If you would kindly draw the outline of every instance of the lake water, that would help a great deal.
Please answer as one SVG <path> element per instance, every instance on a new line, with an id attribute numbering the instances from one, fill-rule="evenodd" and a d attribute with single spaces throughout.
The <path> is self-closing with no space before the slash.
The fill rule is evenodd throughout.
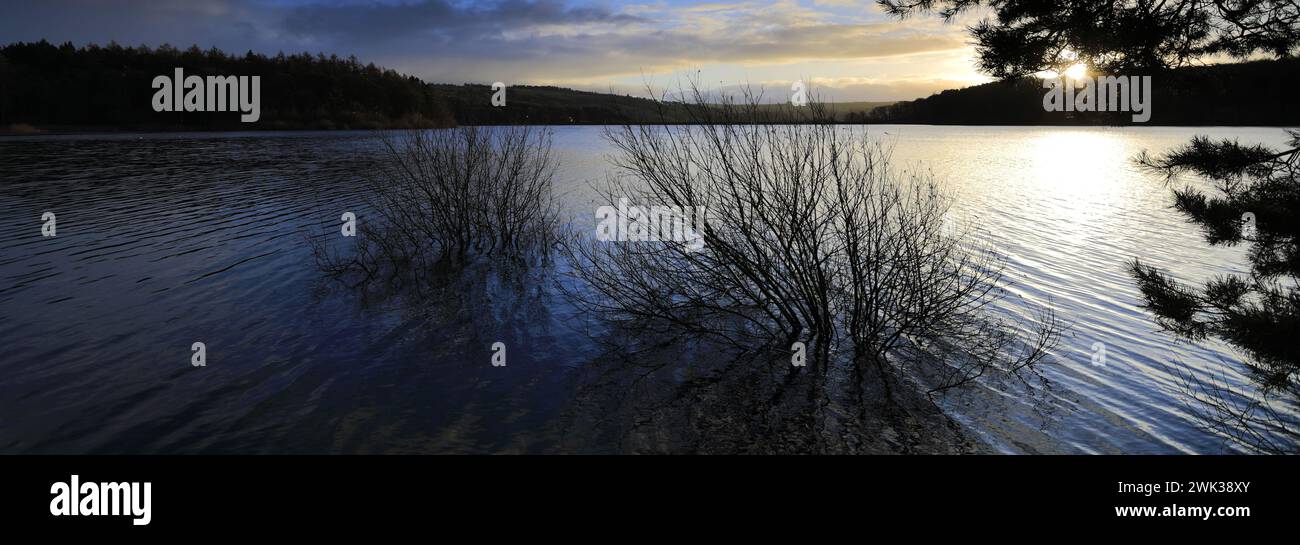
<path id="1" fill-rule="evenodd" d="M 337 229 L 340 213 L 362 208 L 359 178 L 377 149 L 374 135 L 359 132 L 0 137 L 0 453 L 260 452 L 507 452 L 603 451 L 611 448 L 570 443 L 564 422 L 580 370 L 599 363 L 602 352 L 581 333 L 592 319 L 578 314 L 556 294 L 541 291 L 507 302 L 492 285 L 459 286 L 422 305 L 367 298 L 321 278 L 305 241 L 308 234 Z M 968 221 L 1006 258 L 1013 287 L 1000 312 L 1051 302 L 1070 327 L 1046 372 L 1055 384 L 1048 412 L 993 384 L 939 402 L 973 434 L 1003 452 L 1216 453 L 1233 451 L 1221 437 L 1197 425 L 1171 364 L 1218 378 L 1238 390 L 1252 391 L 1236 353 L 1219 343 L 1188 344 L 1156 331 L 1124 266 L 1135 256 L 1191 282 L 1246 269 L 1243 248 L 1212 248 L 1174 211 L 1169 189 L 1129 161 L 1139 151 L 1163 152 L 1201 134 L 1281 146 L 1284 131 L 1270 128 L 1107 128 L 872 126 L 871 135 L 893 145 L 896 166 L 935 175 L 954 194 L 956 214 Z M 589 219 L 595 207 L 589 185 L 605 179 L 609 149 L 596 127 L 556 127 L 555 144 L 561 166 L 555 183 L 568 213 Z M 513 348 L 507 368 L 492 367 L 490 345 L 500 339 Z M 57 237 L 41 237 L 41 216 L 48 211 L 57 214 Z M 207 367 L 190 366 L 193 342 L 206 345 Z M 1094 343 L 1105 344 L 1106 365 L 1093 365 Z"/>

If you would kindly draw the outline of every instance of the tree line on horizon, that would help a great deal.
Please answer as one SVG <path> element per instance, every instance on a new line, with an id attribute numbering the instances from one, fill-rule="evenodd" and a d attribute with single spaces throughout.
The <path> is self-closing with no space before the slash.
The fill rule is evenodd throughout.
<path id="1" fill-rule="evenodd" d="M 543 86 L 509 86 L 506 107 L 494 107 L 491 101 L 493 89 L 486 85 L 432 83 L 350 57 L 309 53 L 266 55 L 250 51 L 242 55 L 192 46 L 184 51 L 167 44 L 153 48 L 146 46 L 52 44 L 45 41 L 0 46 L 0 130 L 73 130 L 96 129 L 123 130 L 248 130 L 437 128 L 461 125 L 526 124 L 608 124 L 662 119 L 661 105 L 648 99 Z M 245 124 L 227 112 L 154 112 L 152 79 L 160 75 L 171 76 L 178 66 L 189 76 L 260 76 L 262 117 L 256 124 Z"/>
<path id="2" fill-rule="evenodd" d="M 431 83 L 349 57 L 309 53 L 265 55 L 250 51 L 242 55 L 192 46 L 184 51 L 167 44 L 156 47 L 142 46 L 53 44 L 43 41 L 0 46 L 0 130 L 31 129 L 189 130 L 344 129 L 432 128 L 459 125 L 547 124 L 597 124 L 687 122 L 683 111 L 660 111 L 678 105 L 630 96 L 572 90 L 548 86 L 509 86 L 506 108 L 491 104 L 492 88 L 486 85 Z M 1180 67 L 1157 72 L 1154 88 L 1152 125 L 1217 125 L 1292 126 L 1300 124 L 1300 104 L 1292 98 L 1300 84 L 1300 59 L 1288 58 L 1221 65 Z M 1127 112 L 1047 112 L 1042 106 L 1043 86 L 1037 77 L 1022 77 L 956 90 L 947 90 L 925 98 L 845 113 L 837 119 L 850 123 L 999 124 L 1050 125 L 1122 125 L 1132 123 Z M 244 124 L 226 112 L 154 112 L 152 78 L 170 74 L 179 66 L 189 75 L 261 75 L 263 118 L 256 124 Z"/>
<path id="3" fill-rule="evenodd" d="M 1300 126 L 1300 102 L 1295 98 L 1300 86 L 1300 58 L 1284 58 L 1240 63 L 1185 67 L 1131 74 L 1153 76 L 1152 117 L 1145 125 L 1192 126 Z M 925 98 L 882 106 L 868 112 L 854 113 L 846 121 L 853 123 L 992 125 L 1128 125 L 1133 124 L 1130 112 L 1050 112 L 1043 107 L 1044 81 L 1033 75 L 954 90 L 947 90 Z"/>
<path id="4" fill-rule="evenodd" d="M 349 58 L 306 53 L 268 56 L 250 51 L 243 55 L 230 54 L 213 47 L 204 51 L 195 45 L 183 51 L 170 45 L 127 47 L 115 43 L 77 47 L 69 42 L 57 46 L 44 40 L 33 43 L 15 43 L 0 48 L 0 128 L 21 125 L 39 127 L 187 130 L 260 129 L 353 129 L 442 126 L 453 123 L 449 113 L 434 98 L 434 94 L 420 79 Z M 171 74 L 179 66 L 189 75 L 211 76 L 239 75 L 260 76 L 263 114 L 256 126 L 242 123 L 228 112 L 154 112 L 152 78 Z"/>

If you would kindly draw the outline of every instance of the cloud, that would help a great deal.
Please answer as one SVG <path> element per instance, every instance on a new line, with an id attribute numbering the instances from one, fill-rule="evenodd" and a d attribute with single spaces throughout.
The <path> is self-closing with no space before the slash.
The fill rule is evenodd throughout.
<path id="1" fill-rule="evenodd" d="M 764 6 L 696 5 L 684 10 L 636 6 L 626 9 L 639 19 L 622 25 L 555 26 L 539 27 L 492 40 L 444 43 L 434 47 L 412 47 L 428 54 L 405 54 L 391 60 L 397 67 L 449 81 L 489 81 L 566 83 L 663 73 L 712 65 L 751 66 L 781 64 L 795 65 L 833 61 L 858 61 L 943 52 L 968 51 L 963 29 L 927 20 L 907 22 L 863 20 L 840 22 L 803 7 L 778 3 Z"/>
<path id="2" fill-rule="evenodd" d="M 296 36 L 322 42 L 332 39 L 342 39 L 358 45 L 368 45 L 375 42 L 399 41 L 410 37 L 452 39 L 490 39 L 500 37 L 506 32 L 552 25 L 574 25 L 592 23 L 624 24 L 639 21 L 637 16 L 615 13 L 601 7 L 569 7 L 555 0 L 506 0 L 485 4 L 456 5 L 446 0 L 425 0 L 420 2 L 393 4 L 372 3 L 358 4 L 309 4 L 290 9 L 282 21 L 283 29 Z"/>
<path id="3" fill-rule="evenodd" d="M 893 70 L 897 83 L 860 84 L 857 89 L 874 97 L 892 85 L 900 93 L 911 93 L 925 86 L 914 82 L 953 79 L 952 64 L 934 65 L 933 55 L 957 58 L 968 49 L 964 28 L 927 18 L 898 21 L 883 17 L 873 5 L 832 2 L 802 3 L 791 0 L 723 3 L 684 3 L 673 0 L 657 0 L 620 4 L 598 0 L 501 0 L 481 2 L 450 0 L 196 0 L 144 2 L 128 0 L 47 0 L 6 5 L 0 28 L 4 41 L 35 40 L 135 44 L 217 47 L 230 51 L 318 52 L 352 55 L 432 81 L 538 83 L 594 87 L 631 84 L 643 74 L 660 75 L 698 68 L 707 70 L 705 77 L 742 81 L 755 71 L 772 80 L 775 65 L 784 77 L 826 73 L 827 66 L 839 75 L 871 69 L 874 62 L 915 68 Z"/>
<path id="4" fill-rule="evenodd" d="M 168 43 L 184 46 L 195 44 L 233 50 L 262 47 L 275 37 L 266 24 L 268 9 L 247 0 L 197 0 L 170 2 L 142 2 L 127 0 L 45 0 L 37 2 L 7 2 L 0 17 L 0 42 L 47 40 L 56 43 L 68 41 L 78 44 L 118 42 L 127 45 Z"/>

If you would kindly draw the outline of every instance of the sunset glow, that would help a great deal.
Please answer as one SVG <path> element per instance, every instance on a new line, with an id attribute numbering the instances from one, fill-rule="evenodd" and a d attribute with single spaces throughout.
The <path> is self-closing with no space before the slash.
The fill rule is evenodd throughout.
<path id="1" fill-rule="evenodd" d="M 906 100 L 990 81 L 975 69 L 962 24 L 978 20 L 974 15 L 960 17 L 951 25 L 928 17 L 904 21 L 888 17 L 874 3 L 775 0 L 741 3 L 545 1 L 513 5 L 432 0 L 396 1 L 207 0 L 179 3 L 160 9 L 145 3 L 115 0 L 93 3 L 60 1 L 9 4 L 0 20 L 0 34 L 10 40 L 136 45 L 169 43 L 182 49 L 191 45 L 269 54 L 304 52 L 349 55 L 431 81 L 552 85 L 623 94 L 644 94 L 646 85 L 670 87 L 689 75 L 714 85 L 760 85 L 770 89 L 788 89 L 796 79 L 812 83 L 825 98 L 838 101 Z M 85 15 L 72 22 L 65 16 L 74 6 Z"/>

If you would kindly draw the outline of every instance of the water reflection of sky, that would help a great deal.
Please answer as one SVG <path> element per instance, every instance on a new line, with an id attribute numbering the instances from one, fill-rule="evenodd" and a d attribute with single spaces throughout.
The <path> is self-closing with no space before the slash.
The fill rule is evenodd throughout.
<path id="1" fill-rule="evenodd" d="M 8 238 L 0 252 L 4 384 L 0 384 L 0 452 L 169 451 L 456 451 L 547 450 L 559 442 L 549 424 L 567 394 L 563 371 L 590 362 L 597 352 L 574 333 L 585 319 L 549 295 L 505 307 L 496 289 L 470 287 L 447 295 L 444 304 L 411 308 L 384 301 L 362 303 L 320 287 L 301 236 L 358 204 L 355 162 L 369 148 L 360 135 L 301 134 L 206 137 L 0 140 L 0 227 L 10 233 L 40 233 L 34 219 L 50 207 L 59 211 L 58 239 Z M 1180 360 L 1199 372 L 1223 374 L 1237 387 L 1249 386 L 1232 351 L 1213 342 L 1194 347 L 1156 331 L 1124 267 L 1135 256 L 1193 282 L 1243 269 L 1242 248 L 1211 248 L 1172 210 L 1168 188 L 1129 162 L 1141 150 L 1165 151 L 1200 133 L 1279 145 L 1282 130 L 1241 128 L 1047 128 L 872 126 L 871 135 L 892 144 L 896 167 L 934 174 L 955 197 L 954 211 L 991 239 L 1015 283 L 999 311 L 1011 316 L 1050 301 L 1071 328 L 1048 375 L 1062 387 L 1051 395 L 1059 409 L 1046 420 L 1008 386 L 943 401 L 957 417 L 998 448 L 1014 452 L 1223 452 L 1223 441 L 1196 426 L 1165 363 Z M 557 127 L 554 144 L 562 165 L 556 182 L 566 210 L 587 225 L 597 205 L 590 186 L 606 179 L 608 147 L 595 127 Z M 488 344 L 503 337 L 525 346 L 506 374 L 487 367 Z M 206 340 L 212 365 L 201 374 L 184 367 L 192 340 Z M 1107 366 L 1089 364 L 1095 342 L 1107 344 Z M 493 315 L 501 320 L 489 332 L 478 326 Z"/>
<path id="2" fill-rule="evenodd" d="M 1243 248 L 1212 248 L 1170 206 L 1173 198 L 1161 180 L 1137 169 L 1131 159 L 1144 149 L 1157 153 L 1185 143 L 1194 133 L 1281 145 L 1284 134 L 1280 129 L 1209 128 L 1196 130 L 1177 128 L 990 128 L 888 127 L 899 161 L 929 170 L 954 188 L 958 212 L 969 215 L 1008 259 L 1009 271 L 1017 283 L 1008 304 L 1021 299 L 1038 304 L 1052 300 L 1063 319 L 1075 326 L 1063 341 L 1054 375 L 1071 391 L 1064 402 L 1076 410 L 1061 414 L 1049 432 L 1075 450 L 1090 452 L 1218 452 L 1225 447 L 1194 425 L 1183 403 L 1179 383 L 1165 366 L 1179 360 L 1199 372 L 1225 374 L 1233 386 L 1249 389 L 1249 382 L 1240 372 L 1235 352 L 1213 341 L 1195 347 L 1160 333 L 1139 306 L 1139 294 L 1125 271 L 1125 264 L 1134 257 L 1170 271 L 1183 280 L 1198 283 L 1214 275 L 1241 271 L 1245 266 Z M 1107 345 L 1107 366 L 1091 366 L 1094 342 Z"/>

